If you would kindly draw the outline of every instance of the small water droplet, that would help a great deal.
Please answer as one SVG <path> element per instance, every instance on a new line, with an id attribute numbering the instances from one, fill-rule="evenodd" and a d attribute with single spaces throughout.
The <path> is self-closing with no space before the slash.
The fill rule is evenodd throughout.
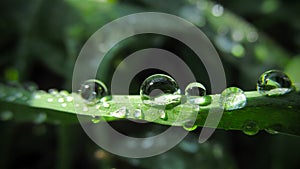
<path id="1" fill-rule="evenodd" d="M 188 96 L 205 96 L 206 94 L 206 89 L 201 83 L 195 82 L 193 82 L 188 85 L 187 86 L 185 89 L 185 95 Z"/>
<path id="2" fill-rule="evenodd" d="M 258 133 L 260 129 L 258 125 L 255 121 L 249 120 L 245 122 L 243 126 L 243 132 L 248 135 L 254 135 Z"/>
<path id="3" fill-rule="evenodd" d="M 28 91 L 33 92 L 39 89 L 38 88 L 38 87 L 35 83 L 31 82 L 26 82 L 22 84 L 23 88 Z"/>
<path id="4" fill-rule="evenodd" d="M 292 92 L 292 83 L 289 77 L 284 73 L 278 70 L 271 70 L 262 74 L 259 79 L 257 85 L 257 91 L 262 94 L 268 96 L 273 96 L 282 95 L 290 92 L 291 90 Z"/>
<path id="5" fill-rule="evenodd" d="M 47 114 L 43 112 L 41 113 L 39 113 L 34 120 L 34 123 L 39 124 L 45 122 L 47 118 Z"/>
<path id="6" fill-rule="evenodd" d="M 56 89 L 50 89 L 49 88 L 48 93 L 54 96 L 57 96 L 58 94 L 58 90 Z"/>
<path id="7" fill-rule="evenodd" d="M 69 96 L 69 92 L 65 90 L 62 90 L 58 93 L 62 96 L 66 96 L 64 97 Z"/>
<path id="8" fill-rule="evenodd" d="M 49 98 L 46 100 L 50 103 L 54 101 L 54 99 L 53 98 Z"/>
<path id="9" fill-rule="evenodd" d="M 71 102 L 75 99 L 71 96 L 67 96 L 66 99 L 67 102 Z"/>
<path id="10" fill-rule="evenodd" d="M 64 98 L 59 98 L 58 101 L 59 103 L 63 103 L 64 102 Z"/>
<path id="11" fill-rule="evenodd" d="M 224 10 L 223 6 L 222 6 L 219 4 L 215 4 L 212 8 L 212 14 L 217 17 L 219 17 L 223 15 Z"/>
<path id="12" fill-rule="evenodd" d="M 242 90 L 236 87 L 228 87 L 230 88 L 226 88 L 221 94 L 220 99 L 221 108 L 222 107 L 226 110 L 233 110 L 240 109 L 246 106 L 247 100 L 246 96 Z"/>
<path id="13" fill-rule="evenodd" d="M 84 106 L 82 109 L 83 112 L 85 112 L 89 111 L 88 107 Z"/>
<path id="14" fill-rule="evenodd" d="M 115 111 L 110 113 L 111 116 L 119 118 L 125 118 L 127 115 L 127 111 L 126 107 L 121 107 L 121 108 Z"/>
<path id="15" fill-rule="evenodd" d="M 282 127 L 282 125 L 280 124 L 275 124 L 271 126 L 266 128 L 265 131 L 270 134 L 278 134 Z"/>
<path id="16" fill-rule="evenodd" d="M 81 97 L 87 102 L 85 103 L 91 104 L 95 104 L 100 101 L 100 99 L 106 95 L 107 95 L 108 91 L 107 90 L 107 86 L 106 88 L 105 84 L 98 80 L 94 79 L 92 79 L 85 81 L 81 86 L 80 91 L 79 89 Z"/>
<path id="17" fill-rule="evenodd" d="M 100 122 L 101 120 L 102 119 L 98 116 L 94 116 L 91 121 L 92 121 L 92 123 L 96 124 Z"/>
<path id="18" fill-rule="evenodd" d="M 67 107 L 67 104 L 66 103 L 62 103 L 61 106 L 63 107 Z"/>
<path id="19" fill-rule="evenodd" d="M 140 95 L 142 100 L 144 104 L 151 106 L 156 106 L 168 108 L 171 108 L 179 104 L 180 104 L 181 99 L 180 92 L 178 85 L 174 79 L 169 76 L 162 74 L 155 74 L 145 79 L 140 88 Z"/>
<path id="20" fill-rule="evenodd" d="M 12 119 L 13 117 L 13 112 L 6 110 L 8 111 L 5 111 L 1 112 L 0 117 L 1 120 L 3 121 L 7 121 Z"/>
<path id="21" fill-rule="evenodd" d="M 197 127 L 197 126 L 194 121 L 189 120 L 187 121 L 183 124 L 183 128 L 188 131 L 192 131 L 196 129 Z"/>

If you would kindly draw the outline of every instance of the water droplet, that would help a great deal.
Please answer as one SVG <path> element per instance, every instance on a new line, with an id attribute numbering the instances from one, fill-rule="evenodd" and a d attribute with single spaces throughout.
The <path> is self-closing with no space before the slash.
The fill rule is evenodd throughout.
<path id="1" fill-rule="evenodd" d="M 188 85 L 187 86 L 185 89 L 185 95 L 190 96 L 205 96 L 206 94 L 206 88 L 200 83 L 197 82 L 193 82 Z"/>
<path id="2" fill-rule="evenodd" d="M 45 122 L 47 118 L 47 114 L 43 112 L 41 113 L 39 113 L 34 120 L 34 123 L 39 124 Z"/>
<path id="3" fill-rule="evenodd" d="M 121 108 L 115 111 L 110 113 L 111 116 L 119 118 L 125 118 L 127 115 L 127 111 L 126 107 L 121 107 Z"/>
<path id="4" fill-rule="evenodd" d="M 39 89 L 38 88 L 38 87 L 35 83 L 31 82 L 24 82 L 26 83 L 22 83 L 24 84 L 22 85 L 24 89 L 28 91 L 33 92 Z"/>
<path id="5" fill-rule="evenodd" d="M 194 121 L 190 120 L 186 121 L 183 125 L 183 128 L 188 131 L 192 131 L 196 129 L 197 127 L 197 126 Z"/>
<path id="6" fill-rule="evenodd" d="M 65 97 L 69 95 L 69 92 L 65 90 L 63 90 L 58 93 L 62 96 L 66 96 Z"/>
<path id="7" fill-rule="evenodd" d="M 240 109 L 246 106 L 247 100 L 246 96 L 242 90 L 236 87 L 230 87 L 226 89 L 221 93 L 220 100 L 221 107 L 222 107 L 226 110 L 231 110 Z"/>
<path id="8" fill-rule="evenodd" d="M 71 102 L 75 99 L 71 96 L 67 96 L 66 99 L 67 102 Z"/>
<path id="9" fill-rule="evenodd" d="M 89 111 L 88 107 L 84 106 L 82 109 L 83 112 L 85 112 Z"/>
<path id="10" fill-rule="evenodd" d="M 50 103 L 54 101 L 54 99 L 53 98 L 49 98 L 46 100 Z"/>
<path id="11" fill-rule="evenodd" d="M 181 99 L 180 92 L 178 85 L 174 79 L 169 76 L 162 74 L 155 74 L 145 79 L 141 86 L 140 91 L 140 95 L 142 100 L 144 104 L 151 106 L 156 106 L 168 108 L 171 108 L 179 104 L 180 104 Z"/>
<path id="12" fill-rule="evenodd" d="M 243 132 L 248 135 L 254 135 L 258 133 L 260 129 L 258 125 L 255 121 L 249 120 L 250 121 L 246 121 L 243 126 Z"/>
<path id="13" fill-rule="evenodd" d="M 292 92 L 292 84 L 290 78 L 284 73 L 280 71 L 276 70 L 271 70 L 262 74 L 259 79 L 257 84 L 257 88 L 258 92 L 264 95 L 269 96 L 273 96 L 282 95 L 290 92 L 291 90 Z"/>
<path id="14" fill-rule="evenodd" d="M 63 107 L 67 107 L 67 104 L 66 103 L 62 103 L 61 106 Z"/>
<path id="15" fill-rule="evenodd" d="M 64 98 L 59 98 L 58 101 L 59 103 L 63 103 L 64 102 Z"/>
<path id="16" fill-rule="evenodd" d="M 275 124 L 271 126 L 266 128 L 265 131 L 270 134 L 278 134 L 282 127 L 282 125 L 280 124 Z"/>
<path id="17" fill-rule="evenodd" d="M 101 120 L 102 119 L 98 116 L 94 116 L 91 121 L 93 121 L 91 122 L 95 124 L 100 122 Z"/>
<path id="18" fill-rule="evenodd" d="M 24 95 L 20 92 L 17 92 L 15 95 L 16 98 L 20 98 Z"/>
<path id="19" fill-rule="evenodd" d="M 2 113 L 1 111 L 0 118 L 3 122 L 4 121 L 11 120 L 13 117 L 13 113 L 10 111 L 3 111 Z"/>
<path id="20" fill-rule="evenodd" d="M 49 88 L 48 93 L 54 96 L 57 96 L 58 94 L 58 90 L 56 89 L 50 89 Z"/>
<path id="21" fill-rule="evenodd" d="M 107 86 L 106 88 L 105 84 L 98 80 L 94 79 L 92 79 L 85 81 L 81 86 L 80 90 L 80 94 L 83 99 L 87 101 L 85 102 L 89 104 L 94 104 L 100 101 L 100 99 L 106 95 L 107 95 L 108 91 L 107 90 Z"/>
<path id="22" fill-rule="evenodd" d="M 223 6 L 222 6 L 219 4 L 215 4 L 212 8 L 212 14 L 217 17 L 219 17 L 223 15 L 224 10 Z"/>

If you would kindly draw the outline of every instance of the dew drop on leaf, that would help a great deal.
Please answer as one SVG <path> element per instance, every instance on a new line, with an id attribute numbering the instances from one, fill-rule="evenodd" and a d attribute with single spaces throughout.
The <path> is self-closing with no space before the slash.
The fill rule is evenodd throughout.
<path id="1" fill-rule="evenodd" d="M 188 85 L 187 86 L 185 89 L 185 95 L 188 96 L 205 96 L 206 94 L 206 89 L 201 83 L 195 82 L 193 82 Z"/>
<path id="2" fill-rule="evenodd" d="M 163 110 L 159 110 L 158 113 L 159 111 L 159 115 L 160 119 L 165 120 L 169 119 L 168 118 L 166 112 Z"/>
<path id="3" fill-rule="evenodd" d="M 179 104 L 180 104 L 181 98 L 179 86 L 175 80 L 169 76 L 162 74 L 155 74 L 145 79 L 140 88 L 140 95 L 142 100 L 144 104 L 151 106 L 156 106 L 161 107 L 165 106 L 165 108 L 171 108 Z"/>
<path id="4" fill-rule="evenodd" d="M 138 119 L 143 119 L 143 113 L 141 109 L 136 109 L 134 112 L 134 117 Z"/>
<path id="5" fill-rule="evenodd" d="M 278 70 L 271 70 L 262 74 L 259 79 L 257 85 L 257 91 L 262 94 L 268 96 L 273 96 L 282 95 L 290 92 L 291 90 L 292 92 L 292 83 L 289 77 L 284 73 Z"/>
<path id="6" fill-rule="evenodd" d="M 220 99 L 221 108 L 222 107 L 226 110 L 233 110 L 240 109 L 246 106 L 247 100 L 246 96 L 243 91 L 239 88 L 235 87 L 228 87 L 230 88 L 226 88 L 221 94 Z"/>
<path id="7" fill-rule="evenodd" d="M 85 81 L 81 86 L 80 90 L 79 91 L 81 96 L 86 102 L 86 103 L 90 104 L 94 104 L 98 102 L 108 93 L 107 88 L 105 85 L 105 84 L 98 80 L 92 79 Z"/>
<path id="8" fill-rule="evenodd" d="M 260 129 L 258 125 L 255 121 L 249 120 L 245 122 L 243 126 L 243 132 L 248 135 L 254 135 L 258 133 Z"/>

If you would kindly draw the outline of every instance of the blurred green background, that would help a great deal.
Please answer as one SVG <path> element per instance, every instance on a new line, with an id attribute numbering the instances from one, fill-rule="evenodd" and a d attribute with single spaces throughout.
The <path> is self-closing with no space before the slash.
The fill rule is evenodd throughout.
<path id="1" fill-rule="evenodd" d="M 85 0 L 1 0 L 0 5 L 0 81 L 5 83 L 12 82 L 17 82 L 21 84 L 32 82 L 38 85 L 40 89 L 45 90 L 53 88 L 71 90 L 73 66 L 82 47 L 89 37 L 103 25 L 122 16 L 138 12 L 152 11 L 170 13 L 186 19 L 199 27 L 210 39 L 218 51 L 225 69 L 228 86 L 236 86 L 246 90 L 255 90 L 255 85 L 260 74 L 269 69 L 277 69 L 285 71 L 290 77 L 294 84 L 300 83 L 299 69 L 300 61 L 300 9 L 300 1 L 266 0 L 241 1 L 227 0 L 212 1 L 202 0 L 167 0 L 163 1 L 149 0 Z M 241 169 L 269 168 L 276 169 L 296 169 L 300 167 L 300 137 L 281 135 L 272 135 L 262 132 L 254 136 L 248 136 L 239 131 L 229 131 L 217 130 L 209 141 L 203 144 L 198 144 L 198 135 L 201 129 L 192 132 L 178 145 L 171 150 L 158 156 L 142 159 L 134 159 L 119 157 L 103 150 L 90 140 L 79 125 L 61 125 L 29 123 L 18 123 L 12 121 L 0 121 L 0 168 L 62 168 L 100 168 L 183 169 L 187 168 L 212 169 L 220 168 Z M 106 72 L 102 80 L 109 85 L 113 71 L 123 58 L 138 50 L 153 47 L 169 50 L 183 59 L 197 74 L 197 80 L 205 85 L 210 93 L 208 77 L 201 62 L 185 58 L 195 54 L 181 43 L 171 38 L 157 35 L 147 34 L 132 37 L 123 41 L 107 55 L 108 61 L 101 69 Z M 146 136 L 159 133 L 168 127 L 152 124 L 142 125 L 127 121 L 111 122 L 113 127 L 126 134 Z M 131 94 L 138 94 L 139 86 L 144 79 L 151 74 L 161 72 L 158 70 L 151 70 L 140 73 L 133 81 L 130 88 Z"/>

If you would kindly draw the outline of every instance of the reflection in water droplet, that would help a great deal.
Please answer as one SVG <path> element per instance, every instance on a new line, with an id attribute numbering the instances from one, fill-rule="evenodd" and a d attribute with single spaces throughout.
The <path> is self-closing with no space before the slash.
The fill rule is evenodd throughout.
<path id="1" fill-rule="evenodd" d="M 222 107 L 226 110 L 231 110 L 240 109 L 246 106 L 247 100 L 247 99 L 243 91 L 240 89 L 236 87 L 230 87 L 226 89 L 221 93 L 220 100 L 221 107 Z"/>
<path id="2" fill-rule="evenodd" d="M 224 11 L 223 5 L 222 7 L 220 4 L 215 4 L 212 8 L 212 14 L 217 17 L 222 16 Z"/>
<path id="3" fill-rule="evenodd" d="M 11 120 L 13 117 L 13 112 L 6 110 L 8 111 L 5 111 L 1 112 L 0 117 L 1 120 L 4 121 Z"/>
<path id="4" fill-rule="evenodd" d="M 143 119 L 143 114 L 141 109 L 136 109 L 134 112 L 134 117 L 138 119 Z"/>
<path id="5" fill-rule="evenodd" d="M 264 95 L 269 96 L 273 96 L 282 95 L 290 92 L 291 90 L 292 92 L 292 83 L 289 77 L 284 73 L 280 71 L 276 70 L 271 70 L 262 74 L 259 79 L 257 84 L 257 88 L 258 92 Z"/>
<path id="6" fill-rule="evenodd" d="M 206 89 L 201 83 L 195 82 L 193 82 L 188 85 L 187 86 L 185 89 L 185 95 L 188 96 L 205 96 L 206 94 Z"/>
<path id="7" fill-rule="evenodd" d="M 118 118 L 125 118 L 127 115 L 127 111 L 126 107 L 121 107 L 121 108 L 115 111 L 110 113 L 111 116 Z"/>
<path id="8" fill-rule="evenodd" d="M 38 124 L 45 122 L 47 118 L 47 114 L 43 112 L 41 113 L 39 113 L 34 120 L 35 123 Z"/>
<path id="9" fill-rule="evenodd" d="M 163 110 L 159 110 L 158 113 L 159 113 L 159 117 L 163 120 L 167 120 L 168 118 L 166 112 Z"/>
<path id="10" fill-rule="evenodd" d="M 194 121 L 188 120 L 190 121 L 188 121 L 183 124 L 183 128 L 188 131 L 192 131 L 196 129 L 197 127 L 197 126 Z"/>
<path id="11" fill-rule="evenodd" d="M 101 120 L 102 119 L 98 116 L 94 116 L 96 117 L 93 117 L 91 121 L 93 121 L 91 122 L 95 124 L 100 122 Z"/>
<path id="12" fill-rule="evenodd" d="M 162 74 L 155 74 L 145 79 L 140 88 L 140 95 L 142 100 L 144 104 L 151 106 L 163 106 L 166 108 L 171 108 L 179 104 L 180 104 L 181 99 L 180 92 L 178 85 L 174 79 L 169 76 Z"/>
<path id="13" fill-rule="evenodd" d="M 105 85 L 105 84 L 98 80 L 92 79 L 85 81 L 81 86 L 80 90 L 79 91 L 81 96 L 86 102 L 86 103 L 90 104 L 94 104 L 100 101 L 102 97 L 104 97 L 108 92 L 107 88 Z"/>
<path id="14" fill-rule="evenodd" d="M 258 125 L 255 121 L 253 121 L 249 120 L 245 122 L 243 126 L 243 132 L 248 135 L 254 135 L 258 133 L 260 129 Z"/>

